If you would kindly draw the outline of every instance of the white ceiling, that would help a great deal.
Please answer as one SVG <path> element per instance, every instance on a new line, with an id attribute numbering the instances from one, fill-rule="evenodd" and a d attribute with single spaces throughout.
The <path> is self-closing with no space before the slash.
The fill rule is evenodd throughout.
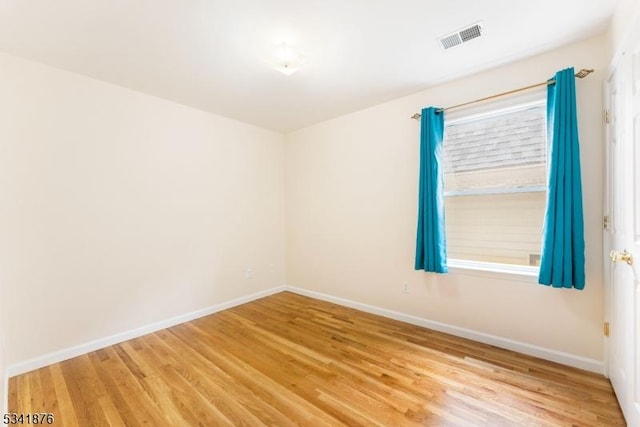
<path id="1" fill-rule="evenodd" d="M 296 0 L 0 0 L 0 50 L 270 129 L 286 132 L 421 90 L 435 83 L 539 52 L 605 31 L 617 0 L 540 0 L 534 1 L 494 0 L 327 0 L 320 1 Z M 289 76 L 276 72 L 268 61 L 272 52 L 283 40 L 299 49 L 307 59 L 299 71 Z M 482 20 L 485 28 L 483 37 L 446 51 L 439 46 L 437 37 Z"/>

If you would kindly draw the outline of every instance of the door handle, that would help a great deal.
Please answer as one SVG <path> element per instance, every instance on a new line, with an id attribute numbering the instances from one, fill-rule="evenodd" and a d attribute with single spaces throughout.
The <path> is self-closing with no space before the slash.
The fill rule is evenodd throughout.
<path id="1" fill-rule="evenodd" d="M 633 265 L 633 256 L 625 249 L 624 251 L 620 252 L 621 251 L 612 250 L 609 255 L 611 260 L 611 262 L 615 263 L 616 262 L 625 262 L 629 265 Z"/>

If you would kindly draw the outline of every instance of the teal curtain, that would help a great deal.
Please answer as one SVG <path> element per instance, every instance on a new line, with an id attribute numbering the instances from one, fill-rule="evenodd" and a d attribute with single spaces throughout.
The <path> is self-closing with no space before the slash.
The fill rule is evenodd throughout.
<path id="1" fill-rule="evenodd" d="M 430 272 L 447 273 L 445 226 L 443 193 L 442 150 L 444 127 L 444 112 L 437 112 L 437 107 L 430 107 L 422 110 L 421 115 L 420 162 L 419 187 L 418 216 L 415 270 L 424 270 Z"/>
<path id="2" fill-rule="evenodd" d="M 555 74 L 555 84 L 548 85 L 547 107 L 548 166 L 549 164 L 547 202 L 544 223 L 539 283 L 559 288 L 570 288 L 583 289 L 585 284 L 585 251 L 580 159 L 578 133 L 574 69 L 570 67 Z"/>

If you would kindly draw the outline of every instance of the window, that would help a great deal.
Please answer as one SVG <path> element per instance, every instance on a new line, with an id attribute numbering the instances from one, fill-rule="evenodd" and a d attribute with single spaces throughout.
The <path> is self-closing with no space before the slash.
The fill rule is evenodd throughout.
<path id="1" fill-rule="evenodd" d="M 444 185 L 447 246 L 448 258 L 454 260 L 521 265 L 539 265 L 543 222 L 546 199 L 546 173 L 547 165 L 545 115 L 546 103 L 541 101 L 490 113 L 446 121 L 444 145 Z"/>

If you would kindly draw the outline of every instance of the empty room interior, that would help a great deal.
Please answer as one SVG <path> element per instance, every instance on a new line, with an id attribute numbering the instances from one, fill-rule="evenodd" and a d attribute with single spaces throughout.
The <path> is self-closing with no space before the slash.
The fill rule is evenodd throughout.
<path id="1" fill-rule="evenodd" d="M 503 426 L 640 426 L 640 172 L 640 0 L 510 2 L 502 0 L 259 1 L 185 0 L 150 1 L 0 0 L 0 397 L 3 425 L 118 426 L 256 425 Z"/>

